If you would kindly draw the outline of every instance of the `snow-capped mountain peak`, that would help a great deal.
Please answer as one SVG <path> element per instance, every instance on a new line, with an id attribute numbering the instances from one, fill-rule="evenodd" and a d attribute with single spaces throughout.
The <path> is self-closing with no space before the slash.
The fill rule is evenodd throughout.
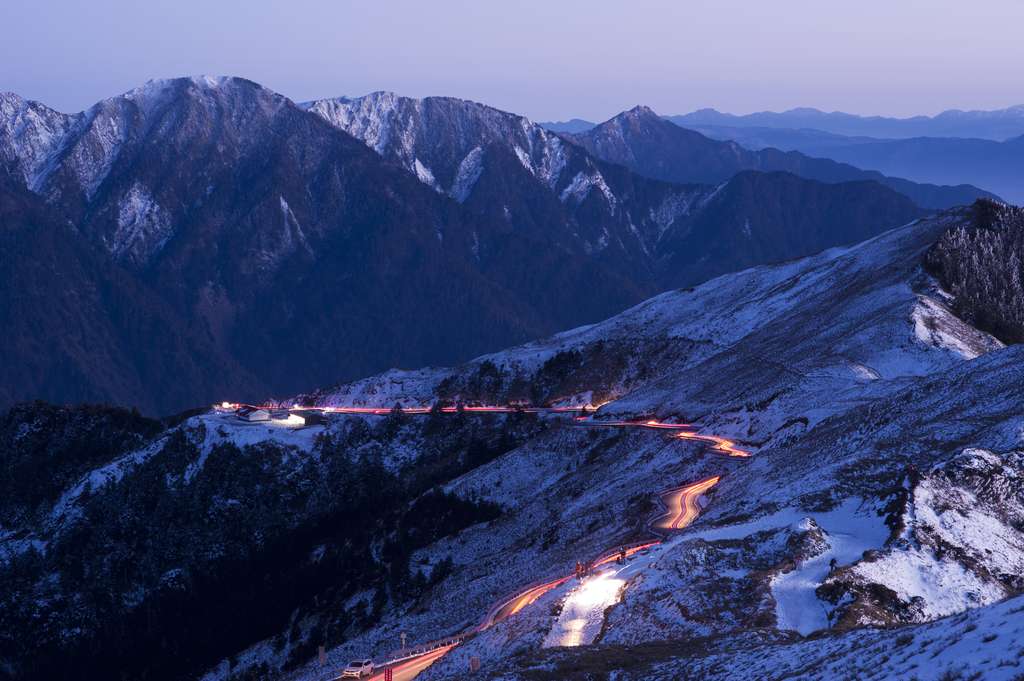
<path id="1" fill-rule="evenodd" d="M 58 112 L 40 103 L 24 99 L 12 92 L 0 93 L 0 161 L 14 168 L 23 178 L 28 187 L 37 188 L 45 176 L 46 169 L 52 157 L 60 148 L 76 117 Z"/>
<path id="2" fill-rule="evenodd" d="M 523 117 L 467 100 L 445 97 L 411 98 L 383 91 L 355 98 L 343 97 L 306 102 L 302 106 L 364 142 L 382 156 L 394 158 L 426 183 L 464 203 L 472 189 L 465 179 L 473 174 L 459 173 L 459 168 L 473 154 L 472 164 L 480 160 L 478 149 L 484 150 L 491 145 L 500 145 L 512 151 L 529 172 L 552 188 L 559 182 L 566 161 L 562 142 L 557 136 Z"/>

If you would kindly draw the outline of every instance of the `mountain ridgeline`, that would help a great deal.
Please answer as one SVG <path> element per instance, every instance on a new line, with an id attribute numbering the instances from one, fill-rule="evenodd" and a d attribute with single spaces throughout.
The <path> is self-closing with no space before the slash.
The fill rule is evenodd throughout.
<path id="1" fill-rule="evenodd" d="M 1024 189 L 1020 182 L 1024 169 L 1024 134 L 1003 141 L 973 138 L 916 137 L 903 139 L 888 139 L 858 136 L 843 136 L 816 130 L 754 127 L 706 126 L 697 125 L 691 128 L 711 138 L 733 141 L 749 149 L 775 148 L 788 151 L 798 151 L 810 156 L 821 157 L 921 182 L 952 185 L 967 183 L 983 187 L 1014 203 L 1024 203 Z"/>
<path id="2" fill-rule="evenodd" d="M 670 120 L 684 127 L 723 126 L 738 128 L 763 128 L 818 131 L 845 136 L 862 136 L 893 139 L 919 137 L 976 138 L 999 141 L 1024 135 L 1024 104 L 991 111 L 948 110 L 934 116 L 917 116 L 906 118 L 896 118 L 880 116 L 862 116 L 840 112 L 826 112 L 807 107 L 797 108 L 781 112 L 764 111 L 745 115 L 734 115 L 710 109 L 701 109 L 688 114 L 669 116 Z"/>
<path id="3" fill-rule="evenodd" d="M 976 110 L 972 111 L 948 110 L 934 116 L 917 116 L 906 118 L 855 115 L 837 111 L 825 112 L 808 106 L 780 112 L 765 111 L 744 115 L 735 115 L 707 108 L 680 115 L 667 115 L 666 119 L 684 128 L 701 131 L 730 131 L 730 135 L 742 135 L 748 140 L 756 140 L 758 136 L 772 134 L 775 141 L 795 135 L 807 139 L 814 137 L 821 143 L 831 137 L 841 141 L 852 138 L 871 139 L 945 138 L 970 138 L 995 141 L 1002 141 L 1024 135 L 1024 104 L 993 111 Z M 597 123 L 577 118 L 564 121 L 540 123 L 546 128 L 555 132 L 580 133 L 595 127 Z M 752 146 L 747 147 L 780 146 L 776 144 L 759 144 Z M 726 135 L 723 139 L 741 139 Z M 719 135 L 709 134 L 717 139 Z"/>
<path id="4" fill-rule="evenodd" d="M 885 176 L 878 172 L 864 170 L 825 158 L 813 158 L 797 152 L 783 152 L 771 147 L 753 151 L 730 141 L 714 140 L 662 118 L 649 108 L 638 106 L 584 132 L 571 135 L 571 139 L 599 158 L 624 165 L 643 175 L 671 182 L 722 182 L 741 170 L 780 171 L 829 183 L 870 180 L 880 183 L 908 196 L 921 207 L 939 209 L 970 203 L 979 198 L 994 198 L 991 194 L 970 185 L 946 186 L 919 184 L 904 179 Z"/>
<path id="5" fill-rule="evenodd" d="M 446 364 L 609 316 L 667 288 L 691 285 L 724 272 L 855 241 L 922 216 L 926 208 L 974 198 L 974 190 L 927 187 L 856 172 L 814 175 L 809 165 L 722 164 L 713 153 L 684 162 L 705 170 L 686 175 L 652 157 L 630 160 L 574 137 L 565 139 L 517 115 L 453 98 L 408 99 L 385 93 L 300 104 L 244 79 L 203 77 L 155 81 L 76 114 L 64 114 L 12 94 L 0 94 L 0 267 L 5 367 L 0 372 L 0 406 L 37 396 L 55 401 L 99 401 L 136 406 L 148 413 L 166 413 L 225 398 L 253 401 L 290 394 L 400 366 Z"/>

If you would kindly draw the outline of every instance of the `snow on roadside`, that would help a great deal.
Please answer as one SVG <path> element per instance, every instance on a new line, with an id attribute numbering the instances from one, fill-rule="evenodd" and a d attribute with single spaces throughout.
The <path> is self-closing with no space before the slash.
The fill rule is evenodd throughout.
<path id="1" fill-rule="evenodd" d="M 202 469 L 208 456 L 217 445 L 231 443 L 240 448 L 250 445 L 270 442 L 286 447 L 292 447 L 308 452 L 312 450 L 317 436 L 325 430 L 322 426 L 298 427 L 274 420 L 252 423 L 241 421 L 231 413 L 213 412 L 190 419 L 186 424 L 192 427 L 200 425 L 205 426 L 205 435 L 201 445 L 199 457 L 187 467 L 184 475 L 185 483 L 190 482 Z"/>
<path id="2" fill-rule="evenodd" d="M 605 570 L 598 574 L 586 577 L 578 586 L 569 593 L 564 602 L 561 614 L 547 635 L 542 645 L 546 647 L 587 645 L 592 643 L 603 625 L 605 610 L 619 601 L 621 592 L 625 585 L 625 580 L 617 574 L 617 570 Z"/>

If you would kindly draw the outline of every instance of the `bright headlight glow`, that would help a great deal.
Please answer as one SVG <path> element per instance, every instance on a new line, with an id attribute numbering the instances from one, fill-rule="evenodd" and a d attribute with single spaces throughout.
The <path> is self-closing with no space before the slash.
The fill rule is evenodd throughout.
<path id="1" fill-rule="evenodd" d="M 624 585 L 624 580 L 612 577 L 610 572 L 585 580 L 580 589 L 575 592 L 571 598 L 574 604 L 589 610 L 600 606 L 604 607 L 616 603 L 620 588 Z"/>
<path id="2" fill-rule="evenodd" d="M 614 571 L 608 571 L 601 574 L 588 577 L 573 591 L 566 598 L 559 620 L 546 640 L 545 646 L 577 646 L 591 643 L 600 630 L 604 617 L 604 610 L 618 602 L 625 580 L 616 577 Z"/>

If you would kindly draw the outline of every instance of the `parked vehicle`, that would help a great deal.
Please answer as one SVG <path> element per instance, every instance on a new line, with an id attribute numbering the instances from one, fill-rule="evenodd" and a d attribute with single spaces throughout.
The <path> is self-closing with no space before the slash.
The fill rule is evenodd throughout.
<path id="1" fill-rule="evenodd" d="M 372 675 L 374 668 L 372 660 L 368 659 L 352 661 L 344 670 L 341 676 L 344 678 L 360 678 Z"/>

